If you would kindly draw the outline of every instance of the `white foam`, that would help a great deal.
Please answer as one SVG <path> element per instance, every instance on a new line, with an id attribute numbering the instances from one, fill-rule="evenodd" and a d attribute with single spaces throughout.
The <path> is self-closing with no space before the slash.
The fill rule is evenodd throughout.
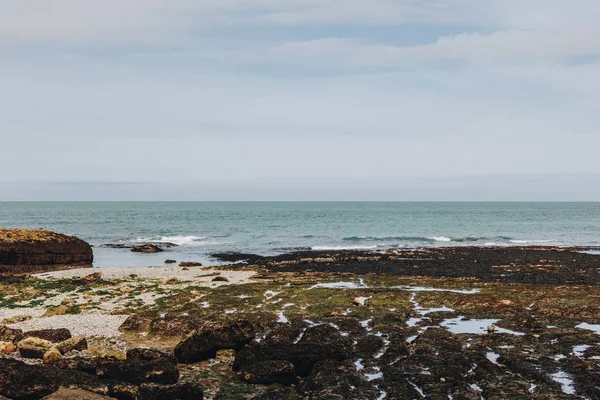
<path id="1" fill-rule="evenodd" d="M 515 244 L 520 244 L 539 243 L 551 243 L 556 241 L 554 239 L 544 240 L 522 240 L 513 239 L 509 240 L 509 242 Z"/>
<path id="2" fill-rule="evenodd" d="M 452 239 L 447 237 L 441 236 L 437 237 L 429 237 L 428 239 L 439 242 L 451 242 L 452 240 Z"/>
<path id="3" fill-rule="evenodd" d="M 311 249 L 314 251 L 341 250 L 373 250 L 378 248 L 378 246 L 376 245 L 366 245 L 362 246 L 358 245 L 353 245 L 355 246 L 311 246 Z"/>
<path id="4" fill-rule="evenodd" d="M 138 238 L 133 241 L 139 243 L 153 242 L 156 243 L 172 243 L 180 246 L 189 245 L 197 245 L 216 244 L 216 242 L 206 242 L 207 236 L 193 236 L 175 236 L 147 237 Z"/>

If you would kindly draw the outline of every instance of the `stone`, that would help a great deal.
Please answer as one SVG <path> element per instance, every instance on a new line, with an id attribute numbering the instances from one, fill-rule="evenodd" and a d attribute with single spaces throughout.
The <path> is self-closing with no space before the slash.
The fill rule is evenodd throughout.
<path id="1" fill-rule="evenodd" d="M 62 355 L 60 351 L 56 348 L 52 348 L 46 352 L 43 356 L 43 363 L 46 364 L 50 363 L 54 361 L 62 359 Z"/>
<path id="2" fill-rule="evenodd" d="M 214 278 L 211 280 L 214 282 L 229 282 L 229 279 L 225 277 L 221 276 L 218 276 Z"/>
<path id="3" fill-rule="evenodd" d="M 179 267 L 196 267 L 201 266 L 203 265 L 199 262 L 180 262 L 179 265 Z"/>
<path id="4" fill-rule="evenodd" d="M 127 358 L 125 353 L 118 350 L 107 348 L 99 344 L 95 344 L 88 347 L 88 353 L 94 357 L 106 359 L 111 359 L 124 360 Z"/>
<path id="5" fill-rule="evenodd" d="M 283 360 L 270 360 L 248 366 L 242 371 L 242 378 L 251 384 L 280 384 L 289 386 L 297 383 L 298 380 L 294 366 L 291 362 Z"/>
<path id="6" fill-rule="evenodd" d="M 175 355 L 180 362 L 189 363 L 215 358 L 218 350 L 227 349 L 239 350 L 254 339 L 256 334 L 256 327 L 252 322 L 245 320 L 242 320 L 229 324 L 210 326 L 194 333 L 189 337 L 177 345 L 174 351 Z"/>
<path id="7" fill-rule="evenodd" d="M 77 336 L 79 337 L 74 337 L 61 342 L 54 347 L 59 350 L 63 355 L 72 351 L 82 351 L 88 348 L 88 344 L 86 338 L 82 336 Z"/>
<path id="8" fill-rule="evenodd" d="M 132 252 L 149 253 L 156 253 L 163 252 L 164 250 L 158 246 L 153 244 L 142 244 L 144 245 L 134 246 L 131 250 Z"/>
<path id="9" fill-rule="evenodd" d="M 178 261 L 172 259 L 168 259 L 163 262 L 166 264 L 174 264 Z"/>
<path id="10" fill-rule="evenodd" d="M 97 272 L 90 274 L 83 277 L 82 280 L 87 283 L 92 283 L 100 281 L 102 278 L 102 273 L 100 272 Z"/>
<path id="11" fill-rule="evenodd" d="M 51 270 L 63 266 L 87 266 L 92 264 L 93 260 L 92 247 L 87 243 L 75 237 L 44 230 L 0 229 L 0 272 L 18 273 Z"/>
<path id="12" fill-rule="evenodd" d="M 51 348 L 53 343 L 51 341 L 33 336 L 29 337 L 27 337 L 21 340 L 17 343 L 17 347 L 20 348 L 26 346 L 39 347 L 45 349 L 49 349 Z"/>
<path id="13" fill-rule="evenodd" d="M 29 320 L 33 318 L 31 315 L 18 315 L 20 316 L 15 316 L 8 318 L 5 319 L 0 323 L 9 325 L 10 324 L 14 324 Z"/>
<path id="14" fill-rule="evenodd" d="M 203 392 L 201 387 L 191 384 L 158 385 L 156 384 L 142 384 L 139 389 L 138 400 L 163 400 L 167 399 L 172 400 L 203 400 L 204 397 Z"/>
<path id="15" fill-rule="evenodd" d="M 13 342 L 17 340 L 18 338 L 22 336 L 23 332 L 21 329 L 9 328 L 10 327 L 0 325 L 0 341 L 8 341 Z"/>
<path id="16" fill-rule="evenodd" d="M 117 400 L 113 397 L 110 397 L 97 394 L 89 391 L 78 389 L 69 389 L 62 387 L 55 392 L 43 398 L 43 400 Z"/>
<path id="17" fill-rule="evenodd" d="M 368 298 L 355 297 L 353 301 L 353 305 L 358 306 L 365 306 L 368 299 Z"/>
<path id="18" fill-rule="evenodd" d="M 176 284 L 180 282 L 179 278 L 175 277 L 173 277 L 169 279 L 164 283 L 169 284 Z"/>
<path id="19" fill-rule="evenodd" d="M 16 346 L 11 342 L 6 342 L 0 341 L 0 353 L 5 354 L 7 354 L 12 353 L 16 351 Z"/>
<path id="20" fill-rule="evenodd" d="M 40 347 L 28 345 L 20 345 L 18 348 L 20 356 L 24 358 L 37 359 L 43 359 L 43 358 L 47 351 L 47 349 Z"/>
<path id="21" fill-rule="evenodd" d="M 43 317 L 48 317 L 58 315 L 65 315 L 70 309 L 71 308 L 65 305 L 60 305 L 52 308 L 48 308 L 44 314 L 43 313 Z"/>
<path id="22" fill-rule="evenodd" d="M 126 356 L 127 361 L 136 361 L 140 362 L 149 361 L 160 361 L 168 363 L 176 364 L 177 360 L 172 353 L 166 353 L 158 350 L 142 348 L 135 348 L 127 351 Z"/>
<path id="23" fill-rule="evenodd" d="M 502 299 L 501 304 L 508 306 L 513 305 L 513 302 L 510 300 L 503 300 Z"/>
<path id="24" fill-rule="evenodd" d="M 28 331 L 23 334 L 22 339 L 33 337 L 34 338 L 44 339 L 53 343 L 58 343 L 66 340 L 72 337 L 71 333 L 68 329 L 64 328 L 57 329 L 47 329 L 31 331 Z"/>
<path id="25" fill-rule="evenodd" d="M 493 333 L 496 331 L 496 327 L 493 325 L 491 325 L 487 327 L 487 329 L 488 333 L 492 334 Z"/>

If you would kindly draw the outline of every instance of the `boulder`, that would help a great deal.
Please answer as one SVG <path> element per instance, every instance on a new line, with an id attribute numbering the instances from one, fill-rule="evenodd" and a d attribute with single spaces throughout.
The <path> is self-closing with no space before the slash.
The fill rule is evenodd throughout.
<path id="1" fill-rule="evenodd" d="M 62 359 L 62 355 L 60 351 L 55 348 L 52 348 L 46 352 L 43 356 L 43 363 L 46 364 Z"/>
<path id="2" fill-rule="evenodd" d="M 178 261 L 172 259 L 168 259 L 163 262 L 166 264 L 174 264 Z"/>
<path id="3" fill-rule="evenodd" d="M 18 338 L 22 336 L 23 332 L 21 329 L 18 329 L 10 328 L 6 326 L 1 326 L 0 324 L 0 341 L 8 341 L 12 342 L 17 341 Z"/>
<path id="4" fill-rule="evenodd" d="M 190 384 L 159 385 L 154 384 L 144 384 L 139 387 L 138 396 L 138 400 L 162 400 L 166 399 L 173 400 L 203 400 L 203 392 L 201 387 Z"/>
<path id="5" fill-rule="evenodd" d="M 47 351 L 52 347 L 52 342 L 42 339 L 34 337 L 29 337 L 22 340 L 17 343 L 17 347 L 19 351 L 21 357 L 26 358 L 38 359 L 42 359 Z"/>
<path id="6" fill-rule="evenodd" d="M 218 276 L 214 278 L 211 280 L 214 282 L 229 282 L 229 279 L 225 277 L 221 276 Z"/>
<path id="7" fill-rule="evenodd" d="M 149 253 L 156 253 L 163 252 L 164 250 L 158 246 L 153 244 L 145 244 L 141 245 L 135 246 L 131 249 L 132 252 Z"/>
<path id="8" fill-rule="evenodd" d="M 92 247 L 87 243 L 75 237 L 56 233 L 45 230 L 0 229 L 0 272 L 19 273 L 43 270 L 57 269 L 64 266 L 84 266 L 91 265 L 93 261 Z"/>
<path id="9" fill-rule="evenodd" d="M 276 342 L 268 336 L 264 341 L 251 343 L 237 354 L 233 366 L 234 370 L 246 370 L 254 365 L 270 360 L 284 360 L 292 363 L 298 376 L 305 377 L 309 375 L 313 367 L 317 362 L 326 360 L 343 361 L 352 353 L 352 344 L 349 339 L 340 335 L 339 331 L 330 325 L 325 324 L 308 328 L 297 343 L 291 340 L 286 340 L 279 336 Z"/>
<path id="10" fill-rule="evenodd" d="M 298 380 L 294 366 L 291 362 L 283 360 L 270 360 L 251 365 L 245 368 L 242 372 L 243 379 L 252 384 L 280 384 L 288 386 L 298 383 Z"/>
<path id="11" fill-rule="evenodd" d="M 0 341 L 0 354 L 8 354 L 13 352 L 16 351 L 16 347 L 12 342 L 8 342 Z"/>
<path id="12" fill-rule="evenodd" d="M 141 348 L 135 348 L 127 351 L 126 355 L 126 359 L 129 361 L 141 362 L 152 361 L 159 361 L 168 363 L 177 364 L 177 360 L 172 353 L 166 353 L 158 350 Z"/>
<path id="13" fill-rule="evenodd" d="M 31 331 L 28 331 L 23 334 L 20 339 L 34 338 L 43 339 L 53 343 L 57 343 L 62 342 L 68 339 L 72 338 L 71 332 L 65 328 L 60 328 L 58 329 L 47 329 Z"/>
<path id="14" fill-rule="evenodd" d="M 192 363 L 208 359 L 215 358 L 218 350 L 229 349 L 240 350 L 254 339 L 256 334 L 256 326 L 251 322 L 247 320 L 240 320 L 230 324 L 208 326 L 194 333 L 189 337 L 177 345 L 174 352 L 178 360 L 185 363 Z"/>
<path id="15" fill-rule="evenodd" d="M 201 266 L 203 265 L 199 262 L 180 262 L 179 267 L 194 267 Z"/>
<path id="16" fill-rule="evenodd" d="M 80 336 L 71 338 L 61 342 L 54 347 L 62 353 L 60 354 L 65 354 L 74 351 L 81 351 L 88 348 L 87 338 Z"/>

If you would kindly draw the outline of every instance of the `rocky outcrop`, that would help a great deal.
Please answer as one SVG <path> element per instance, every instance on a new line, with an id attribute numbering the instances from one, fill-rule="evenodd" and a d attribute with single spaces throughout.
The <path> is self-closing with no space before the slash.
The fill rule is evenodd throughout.
<path id="1" fill-rule="evenodd" d="M 252 341 L 256 334 L 256 324 L 246 320 L 241 320 L 230 324 L 212 326 L 207 326 L 196 332 L 176 346 L 174 353 L 178 360 L 185 363 L 192 363 L 216 357 L 217 351 L 224 349 L 232 349 L 239 350 Z"/>
<path id="2" fill-rule="evenodd" d="M 142 245 L 136 246 L 131 249 L 132 252 L 147 253 L 156 253 L 163 252 L 164 250 L 158 246 L 153 244 L 146 244 Z"/>
<path id="3" fill-rule="evenodd" d="M 0 229 L 0 273 L 30 272 L 57 269 L 66 266 L 84 266 L 91 265 L 93 261 L 92 247 L 87 243 L 75 237 L 44 230 Z"/>

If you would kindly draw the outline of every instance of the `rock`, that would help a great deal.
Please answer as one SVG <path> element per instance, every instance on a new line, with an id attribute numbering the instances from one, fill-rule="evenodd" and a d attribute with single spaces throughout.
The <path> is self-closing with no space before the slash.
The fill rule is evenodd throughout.
<path id="1" fill-rule="evenodd" d="M 214 282 L 229 282 L 229 279 L 225 277 L 221 276 L 218 276 L 214 278 L 211 280 Z"/>
<path id="2" fill-rule="evenodd" d="M 43 400 L 116 400 L 115 398 L 101 395 L 89 391 L 78 389 L 69 389 L 62 387 L 59 390 L 43 398 Z"/>
<path id="3" fill-rule="evenodd" d="M 62 355 L 60 351 L 55 348 L 52 348 L 46 352 L 43 356 L 43 363 L 46 364 L 62 359 Z"/>
<path id="4" fill-rule="evenodd" d="M 155 361 L 138 361 L 107 359 L 90 359 L 77 357 L 75 358 L 65 358 L 52 363 L 52 366 L 64 370 L 85 372 L 94 375 L 102 380 L 106 380 L 123 382 L 138 385 L 145 383 L 176 384 L 179 378 L 179 372 L 175 364 L 169 362 Z"/>
<path id="5" fill-rule="evenodd" d="M 285 360 L 292 363 L 298 376 L 304 377 L 309 375 L 313 367 L 317 362 L 326 360 L 343 361 L 352 353 L 352 345 L 350 340 L 341 336 L 337 329 L 325 324 L 307 328 L 299 342 L 295 343 L 291 340 L 281 338 L 276 341 L 272 341 L 269 335 L 263 342 L 254 342 L 242 349 L 236 356 L 233 366 L 234 370 L 244 370 L 254 365 L 270 360 Z"/>
<path id="6" fill-rule="evenodd" d="M 256 327 L 252 322 L 245 320 L 241 320 L 230 324 L 219 326 L 209 326 L 195 333 L 177 345 L 174 352 L 178 360 L 185 363 L 192 363 L 216 357 L 217 350 L 232 349 L 238 350 L 242 348 L 253 340 L 256 334 Z"/>
<path id="7" fill-rule="evenodd" d="M 18 348 L 20 356 L 24 358 L 37 359 L 43 359 L 43 358 L 47 351 L 47 349 L 40 347 L 28 345 L 20 345 Z"/>
<path id="8" fill-rule="evenodd" d="M 289 386 L 297 383 L 298 380 L 294 366 L 291 362 L 283 360 L 270 360 L 248 366 L 242 371 L 242 375 L 243 379 L 252 384 L 274 384 L 276 383 Z"/>
<path id="9" fill-rule="evenodd" d="M 118 350 L 106 348 L 98 344 L 93 345 L 88 347 L 88 353 L 95 357 L 106 359 L 111 359 L 109 358 L 120 360 L 126 360 L 126 354 Z"/>
<path id="10" fill-rule="evenodd" d="M 163 252 L 164 250 L 158 246 L 153 244 L 142 244 L 144 245 L 134 246 L 131 250 L 132 252 L 149 253 L 156 253 Z"/>
<path id="11" fill-rule="evenodd" d="M 22 339 L 31 338 L 36 338 L 43 339 L 49 341 L 53 343 L 57 343 L 62 342 L 72 337 L 71 333 L 68 329 L 64 328 L 60 328 L 58 329 L 49 329 L 30 331 L 26 332 L 22 335 Z"/>
<path id="12" fill-rule="evenodd" d="M 491 325 L 487 327 L 488 334 L 489 332 L 490 334 L 495 332 L 496 331 L 496 327 L 493 325 Z"/>
<path id="13" fill-rule="evenodd" d="M 100 281 L 102 278 L 102 273 L 100 272 L 96 272 L 91 274 L 90 274 L 83 277 L 82 280 L 86 282 L 87 283 L 92 283 Z"/>
<path id="14" fill-rule="evenodd" d="M 158 350 L 141 348 L 135 348 L 127 351 L 126 356 L 127 361 L 136 361 L 140 362 L 147 361 L 160 361 L 168 363 L 176 364 L 177 360 L 174 355 L 170 353 L 166 353 Z"/>
<path id="15" fill-rule="evenodd" d="M 17 340 L 17 338 L 21 337 L 23 333 L 24 332 L 20 329 L 8 328 L 10 327 L 0 325 L 0 341 L 8 341 L 13 342 Z"/>
<path id="16" fill-rule="evenodd" d="M 202 266 L 202 264 L 198 262 L 180 262 L 179 267 L 195 267 Z"/>
<path id="17" fill-rule="evenodd" d="M 174 264 L 178 261 L 172 259 L 168 259 L 163 262 L 166 264 Z"/>
<path id="18" fill-rule="evenodd" d="M 16 351 L 16 346 L 11 342 L 6 342 L 0 341 L 0 353 L 5 354 L 7 354 L 12 353 Z"/>
<path id="19" fill-rule="evenodd" d="M 160 385 L 152 384 L 142 384 L 139 389 L 138 400 L 163 400 L 167 399 L 172 400 L 203 400 L 203 392 L 201 387 L 191 384 Z"/>
<path id="20" fill-rule="evenodd" d="M 4 320 L 0 323 L 9 325 L 10 324 L 14 324 L 32 319 L 33 317 L 30 315 L 18 315 L 20 316 L 16 316 L 9 318 L 4 319 Z"/>
<path id="21" fill-rule="evenodd" d="M 50 341 L 36 337 L 32 336 L 33 337 L 27 337 L 21 340 L 17 343 L 17 347 L 20 348 L 26 346 L 39 347 L 45 349 L 49 349 L 51 348 L 53 343 Z"/>
<path id="22" fill-rule="evenodd" d="M 360 297 L 356 297 L 353 301 L 353 305 L 358 306 L 362 306 L 366 305 L 366 302 L 371 298 Z"/>
<path id="23" fill-rule="evenodd" d="M 61 354 L 65 354 L 74 351 L 81 351 L 87 349 L 88 347 L 87 339 L 83 336 L 79 336 L 60 342 L 54 347 L 59 350 Z"/>
<path id="24" fill-rule="evenodd" d="M 510 300 L 503 300 L 502 299 L 501 304 L 508 306 L 513 305 L 513 302 Z"/>
<path id="25" fill-rule="evenodd" d="M 91 265 L 93 261 L 92 247 L 87 243 L 72 236 L 64 235 L 45 230 L 0 229 L 0 272 L 29 272 L 41 270 L 52 270 L 59 266 L 80 266 Z"/>
<path id="26" fill-rule="evenodd" d="M 190 269 L 187 267 L 183 267 L 182 269 L 183 271 L 187 271 Z"/>
<path id="27" fill-rule="evenodd" d="M 180 282 L 179 278 L 175 277 L 173 277 L 171 278 L 164 283 L 168 284 L 176 284 Z"/>
<path id="28" fill-rule="evenodd" d="M 69 307 L 65 305 L 61 305 L 52 308 L 48 308 L 46 311 L 43 315 L 43 317 L 48 317 L 58 315 L 64 315 L 68 313 L 71 307 Z"/>

